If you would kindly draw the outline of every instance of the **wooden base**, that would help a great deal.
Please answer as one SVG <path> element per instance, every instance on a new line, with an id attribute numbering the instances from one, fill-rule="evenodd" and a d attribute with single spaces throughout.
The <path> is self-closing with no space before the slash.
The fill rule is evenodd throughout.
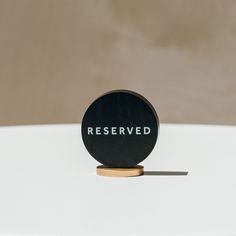
<path id="1" fill-rule="evenodd" d="M 136 166 L 131 168 L 114 168 L 106 167 L 102 165 L 99 166 L 98 165 L 96 171 L 98 175 L 104 176 L 115 177 L 128 177 L 144 175 L 143 174 L 144 169 L 143 166 L 139 165 Z"/>

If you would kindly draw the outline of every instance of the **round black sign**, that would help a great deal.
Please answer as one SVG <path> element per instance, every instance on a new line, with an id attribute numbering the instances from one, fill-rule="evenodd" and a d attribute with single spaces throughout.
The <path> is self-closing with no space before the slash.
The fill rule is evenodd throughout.
<path id="1" fill-rule="evenodd" d="M 82 121 L 82 136 L 85 146 L 90 154 L 99 162 L 108 167 L 133 167 L 142 161 L 150 154 L 154 147 L 158 136 L 159 120 L 154 108 L 152 106 L 145 98 L 135 92 L 124 90 L 115 90 L 101 96 L 90 105 L 85 114 Z"/>

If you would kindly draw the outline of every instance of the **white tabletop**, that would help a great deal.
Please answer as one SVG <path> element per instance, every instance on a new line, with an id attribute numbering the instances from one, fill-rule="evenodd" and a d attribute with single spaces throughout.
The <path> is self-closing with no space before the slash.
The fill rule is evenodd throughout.
<path id="1" fill-rule="evenodd" d="M 56 125 L 36 126 L 0 127 L 0 235 L 20 234 L 25 235 L 135 235 L 214 235 L 231 236 L 236 235 L 236 127 L 188 125 L 173 125 L 161 124 L 160 133 L 156 147 L 149 157 L 142 163 L 145 167 L 146 175 L 139 177 L 124 178 L 104 177 L 95 175 L 95 169 L 98 164 L 86 151 L 81 140 L 80 125 Z M 186 176 L 184 172 L 189 172 Z"/>

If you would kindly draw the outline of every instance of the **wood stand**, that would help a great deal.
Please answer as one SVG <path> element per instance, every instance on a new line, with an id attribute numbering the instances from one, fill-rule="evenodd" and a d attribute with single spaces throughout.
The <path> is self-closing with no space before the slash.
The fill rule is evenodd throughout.
<path id="1" fill-rule="evenodd" d="M 140 165 L 134 166 L 136 167 L 126 168 L 116 168 L 106 167 L 102 165 L 98 165 L 96 170 L 97 174 L 102 176 L 117 177 L 127 177 L 138 176 L 143 175 L 144 167 Z"/>

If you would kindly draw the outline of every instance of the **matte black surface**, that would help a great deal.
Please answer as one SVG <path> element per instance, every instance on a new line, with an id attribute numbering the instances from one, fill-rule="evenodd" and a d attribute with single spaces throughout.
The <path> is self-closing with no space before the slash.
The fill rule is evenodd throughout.
<path id="1" fill-rule="evenodd" d="M 91 104 L 84 115 L 82 122 L 82 136 L 85 146 L 90 154 L 99 162 L 106 166 L 113 167 L 133 167 L 142 161 L 150 154 L 154 147 L 157 139 L 159 123 L 158 117 L 152 105 L 142 96 L 134 92 L 125 90 L 118 90 L 107 93 L 100 97 Z M 112 127 L 114 127 L 112 133 Z M 110 131 L 108 135 L 108 130 Z"/>

